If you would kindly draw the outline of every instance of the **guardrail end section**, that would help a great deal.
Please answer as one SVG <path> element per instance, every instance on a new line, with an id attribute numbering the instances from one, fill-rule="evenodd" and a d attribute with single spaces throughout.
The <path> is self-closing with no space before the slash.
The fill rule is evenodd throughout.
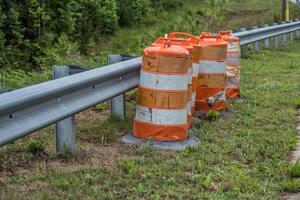
<path id="1" fill-rule="evenodd" d="M 74 116 L 70 116 L 70 117 L 60 121 L 55 124 L 56 144 L 56 150 L 58 154 L 73 153 L 75 152 L 75 142 L 76 144 L 75 137 L 75 121 Z M 67 66 L 54 66 L 53 69 L 53 78 L 56 79 L 71 75 L 70 74 L 70 68 Z"/>

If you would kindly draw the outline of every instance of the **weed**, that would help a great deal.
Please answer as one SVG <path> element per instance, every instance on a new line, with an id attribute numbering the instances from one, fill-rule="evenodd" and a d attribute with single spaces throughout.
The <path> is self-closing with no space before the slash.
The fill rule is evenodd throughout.
<path id="1" fill-rule="evenodd" d="M 283 191 L 288 192 L 293 192 L 291 193 L 299 192 L 300 190 L 300 181 L 296 179 L 292 179 L 294 180 L 288 180 L 282 181 L 280 185 L 281 185 Z"/>
<path id="2" fill-rule="evenodd" d="M 300 99 L 296 99 L 298 100 L 295 100 L 294 105 L 295 103 L 295 108 L 298 109 L 300 109 Z"/>
<path id="3" fill-rule="evenodd" d="M 211 121 L 218 119 L 220 117 L 220 113 L 217 111 L 213 110 L 209 110 L 207 114 L 207 119 Z"/>
<path id="4" fill-rule="evenodd" d="M 296 178 L 300 177 L 300 162 L 299 158 L 293 166 L 292 165 L 291 172 L 291 176 L 294 177 L 298 177 Z"/>
<path id="5" fill-rule="evenodd" d="M 102 103 L 101 103 L 95 106 L 95 110 L 97 111 L 101 111 L 109 109 L 108 108 L 108 103 L 106 102 Z"/>
<path id="6" fill-rule="evenodd" d="M 127 161 L 123 161 L 119 163 L 119 168 L 126 174 L 131 175 L 129 176 L 133 176 L 137 173 L 138 169 L 137 162 L 133 159 L 128 159 Z"/>
<path id="7" fill-rule="evenodd" d="M 43 152 L 44 150 L 44 146 L 42 142 L 38 140 L 34 139 L 31 139 L 27 142 L 26 147 L 27 151 L 33 153 L 31 154 L 37 155 Z"/>

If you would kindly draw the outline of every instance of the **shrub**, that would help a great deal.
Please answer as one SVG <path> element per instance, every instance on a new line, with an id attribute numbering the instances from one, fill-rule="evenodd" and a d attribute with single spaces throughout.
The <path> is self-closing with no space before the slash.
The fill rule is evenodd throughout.
<path id="1" fill-rule="evenodd" d="M 176 9 L 176 8 L 181 6 L 188 0 L 171 0 L 173 1 L 167 0 L 152 0 L 153 6 L 155 9 L 160 10 L 169 10 Z"/>
<path id="2" fill-rule="evenodd" d="M 76 26 L 76 38 L 81 41 L 81 50 L 85 50 L 92 39 L 93 40 L 97 40 L 100 35 L 112 33 L 118 29 L 118 24 L 117 5 L 116 0 L 81 0 L 79 4 L 80 4 L 79 9 L 77 12 L 81 14 L 78 15 Z"/>
<path id="3" fill-rule="evenodd" d="M 154 9 L 153 9 L 151 0 L 119 0 L 119 10 L 120 22 L 119 20 L 120 25 L 124 26 L 128 25 L 129 26 L 145 24 L 149 24 L 154 22 Z"/>

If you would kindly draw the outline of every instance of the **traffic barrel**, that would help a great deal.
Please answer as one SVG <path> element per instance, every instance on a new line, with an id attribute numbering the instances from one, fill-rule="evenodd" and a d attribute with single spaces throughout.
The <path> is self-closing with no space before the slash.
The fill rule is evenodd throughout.
<path id="1" fill-rule="evenodd" d="M 174 47 L 178 46 L 181 47 L 185 49 L 189 52 L 188 71 L 188 99 L 187 104 L 188 114 L 187 112 L 188 118 L 188 127 L 190 127 L 192 123 L 192 109 L 193 105 L 192 98 L 192 61 L 194 53 L 194 48 L 188 43 L 190 42 L 181 39 L 173 38 L 159 38 L 151 45 L 154 46 L 160 46 L 166 41 L 170 41 L 171 45 L 176 46 Z"/>
<path id="2" fill-rule="evenodd" d="M 226 88 L 226 71 L 227 47 L 227 43 L 222 39 L 220 35 L 214 35 L 206 33 L 200 35 L 199 42 L 201 47 L 200 50 L 200 60 L 197 91 L 196 98 L 196 111 L 206 112 L 210 110 L 222 111 L 227 108 L 225 86 Z"/>
<path id="3" fill-rule="evenodd" d="M 226 98 L 231 99 L 235 99 L 240 98 L 240 76 L 241 58 L 240 39 L 237 37 L 232 36 L 231 31 L 220 31 L 219 33 L 222 37 L 222 39 L 226 41 L 228 43 L 227 52 L 227 57 L 226 64 L 227 62 L 226 72 L 227 76 L 226 91 Z"/>
<path id="4" fill-rule="evenodd" d="M 199 38 L 191 34 L 182 32 L 172 32 L 167 35 L 167 38 L 176 38 L 185 39 L 194 49 L 194 51 L 192 59 L 192 113 L 196 112 L 195 111 L 196 93 L 198 82 L 198 78 L 200 59 L 200 49 L 201 47 L 199 43 Z"/>
<path id="5" fill-rule="evenodd" d="M 178 46 L 171 45 L 171 41 L 166 41 L 160 46 L 154 46 L 144 49 L 143 54 L 139 88 L 138 89 L 136 113 L 133 128 L 133 135 L 138 138 L 144 139 L 148 138 L 157 141 L 181 141 L 186 139 L 188 135 L 187 112 L 188 84 L 189 52 L 185 49 Z"/>

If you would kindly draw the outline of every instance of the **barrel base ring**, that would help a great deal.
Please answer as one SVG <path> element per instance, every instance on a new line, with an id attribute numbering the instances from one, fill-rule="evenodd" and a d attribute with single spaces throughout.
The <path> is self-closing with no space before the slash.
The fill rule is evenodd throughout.
<path id="1" fill-rule="evenodd" d="M 171 142 L 159 141 L 154 141 L 150 140 L 140 139 L 134 136 L 133 135 L 132 133 L 128 133 L 122 137 L 122 141 L 125 143 L 129 144 L 146 145 L 154 148 L 157 149 L 169 151 L 182 151 L 188 148 L 194 148 L 200 145 L 199 139 L 193 136 L 190 136 L 186 139 L 182 141 Z"/>

